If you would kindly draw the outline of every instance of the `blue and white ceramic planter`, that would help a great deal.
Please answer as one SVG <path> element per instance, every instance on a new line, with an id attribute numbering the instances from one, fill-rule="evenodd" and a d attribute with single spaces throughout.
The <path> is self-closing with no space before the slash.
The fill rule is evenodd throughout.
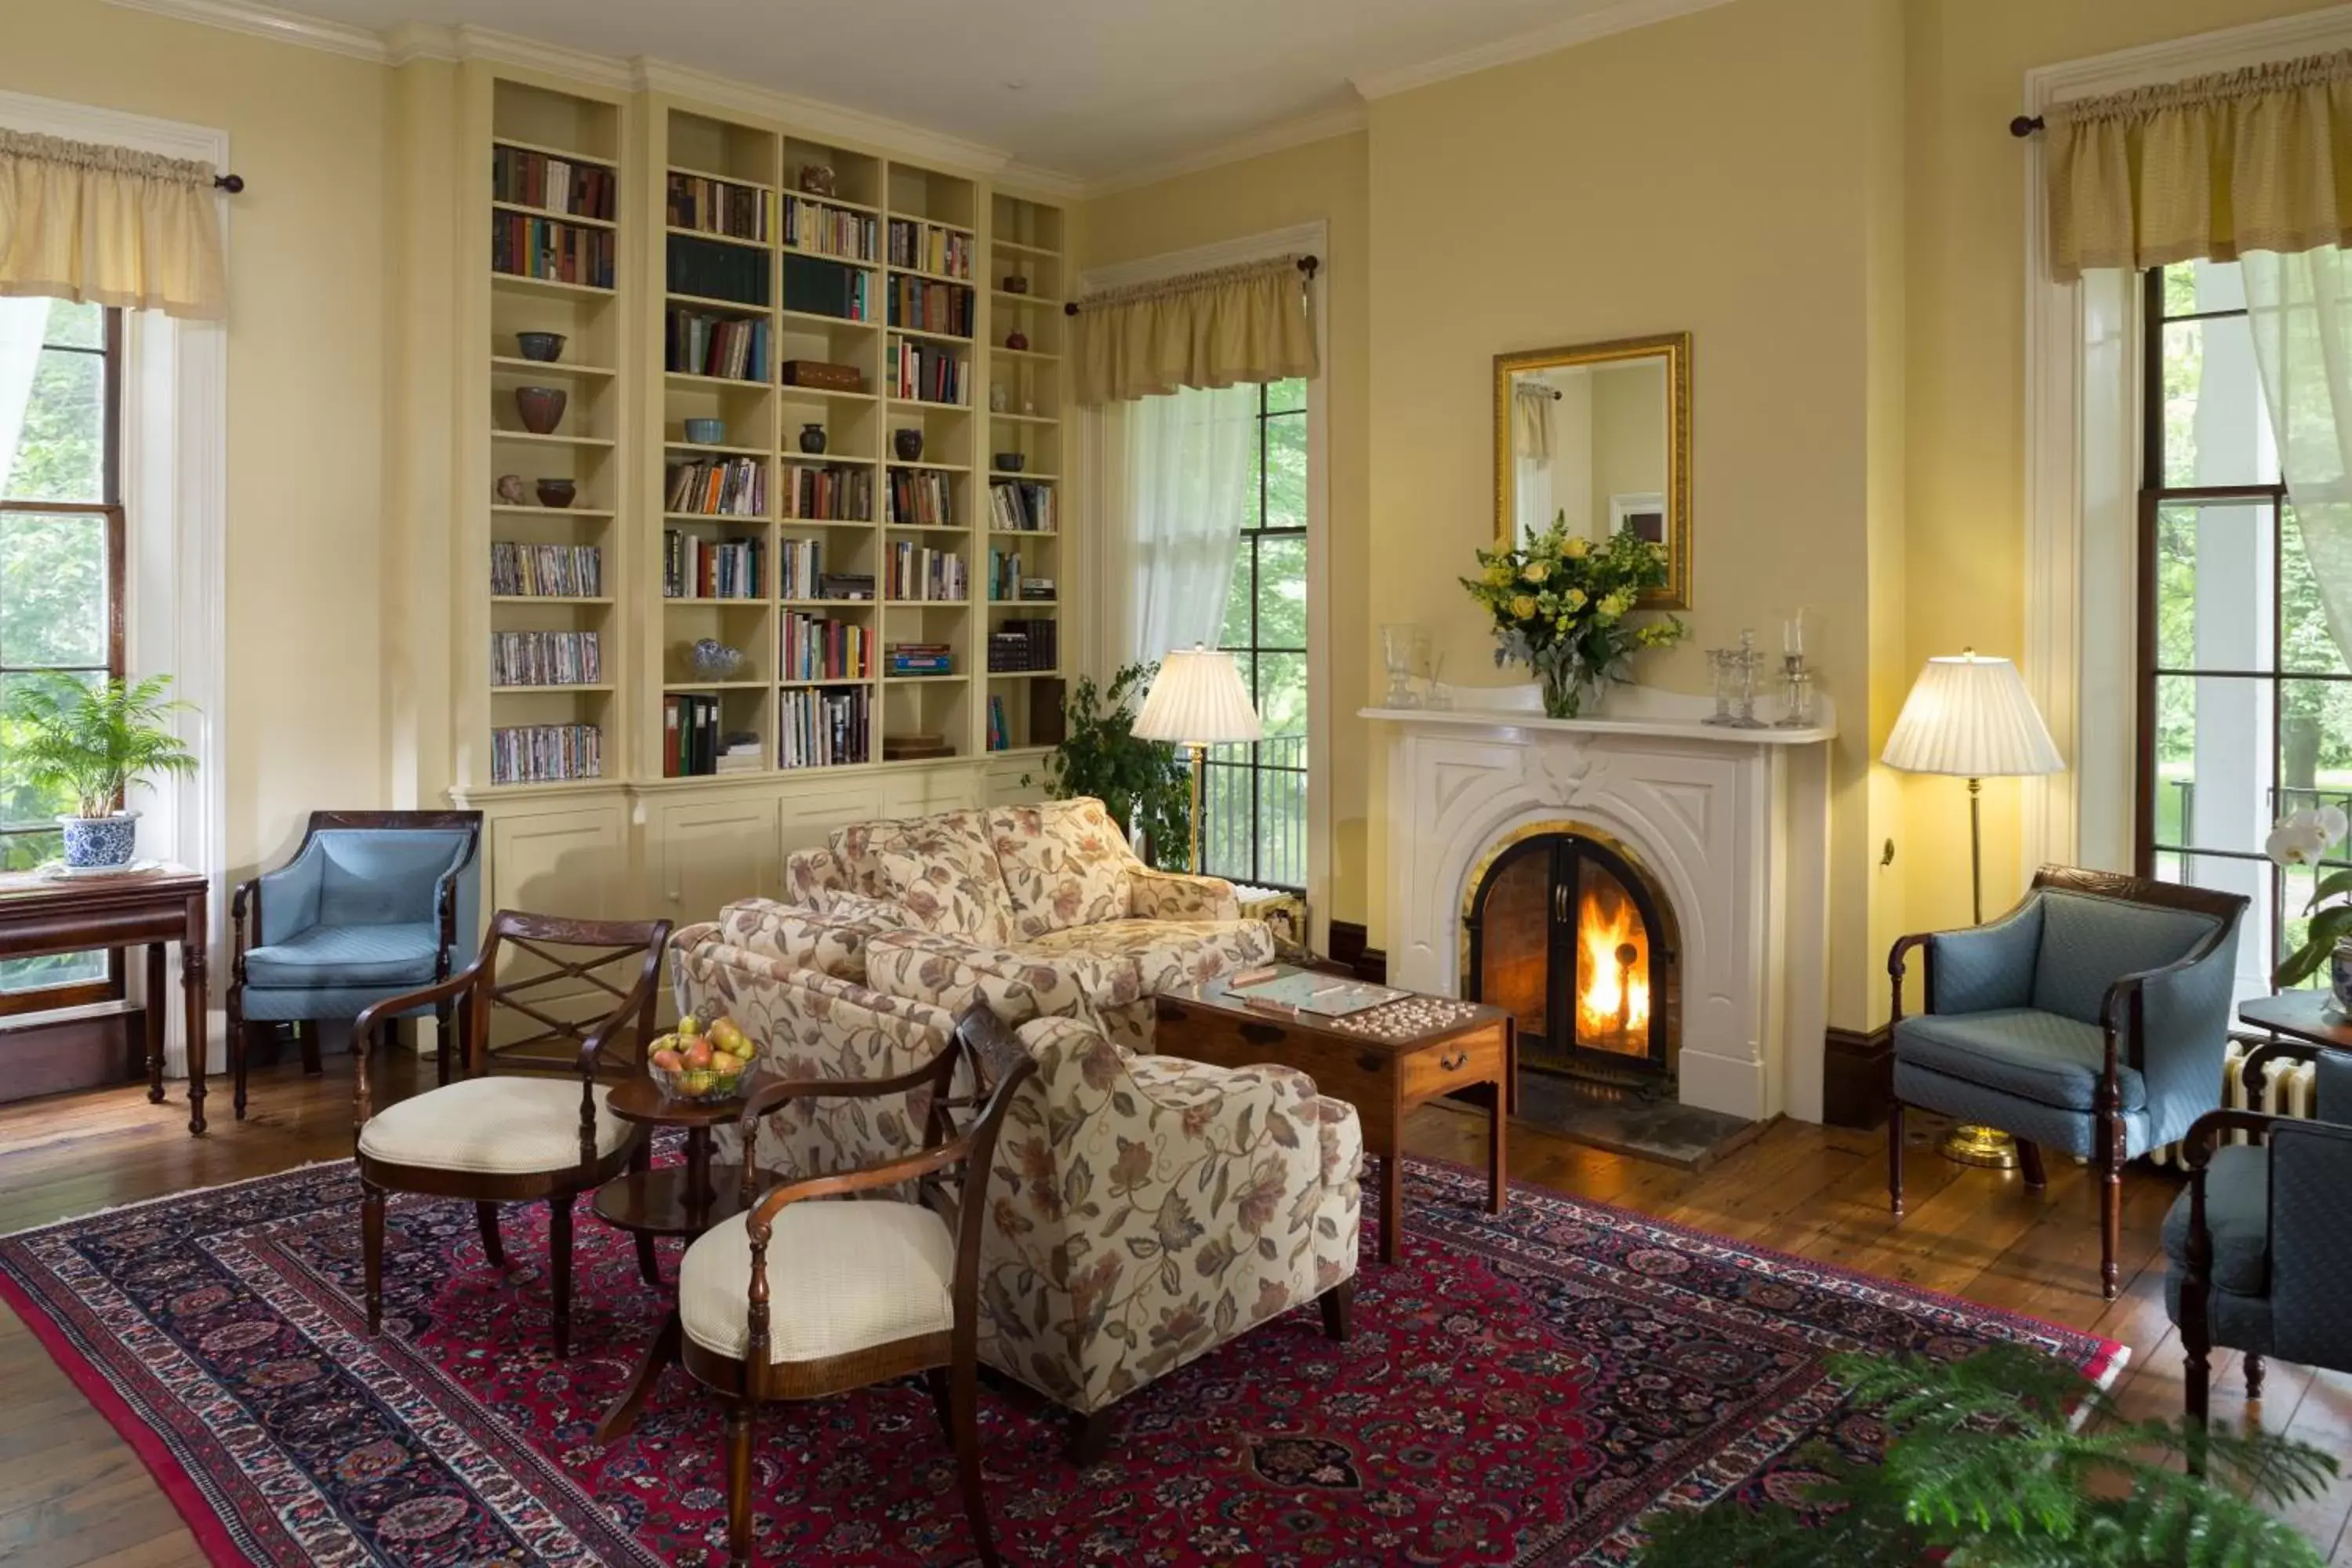
<path id="1" fill-rule="evenodd" d="M 2347 1015 L 2352 1015 L 2352 939 L 2339 940 L 2331 952 L 2329 969 L 2332 998 L 2336 1008 Z"/>
<path id="2" fill-rule="evenodd" d="M 106 817 L 61 816 L 65 864 L 68 868 L 82 869 L 128 865 L 134 856 L 138 812 L 123 811 Z"/>

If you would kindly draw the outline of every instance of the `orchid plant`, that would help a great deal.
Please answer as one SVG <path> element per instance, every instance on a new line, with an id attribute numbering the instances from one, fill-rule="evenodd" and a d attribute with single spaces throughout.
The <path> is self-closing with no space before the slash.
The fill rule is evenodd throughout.
<path id="1" fill-rule="evenodd" d="M 2281 990 L 2299 985 L 2326 964 L 2337 942 L 2352 933 L 2352 868 L 2340 867 L 2320 873 L 2306 909 L 2310 921 L 2305 943 L 2279 963 L 2272 979 Z M 2297 809 L 2276 824 L 2267 837 L 2264 849 L 2271 861 L 2284 868 L 2318 868 L 2327 850 L 2344 839 L 2352 823 L 2345 810 L 2332 805 Z"/>

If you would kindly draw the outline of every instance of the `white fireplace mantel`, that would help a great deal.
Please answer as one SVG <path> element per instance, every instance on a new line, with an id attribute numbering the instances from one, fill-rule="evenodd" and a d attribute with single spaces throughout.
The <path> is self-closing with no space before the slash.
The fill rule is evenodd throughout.
<path id="1" fill-rule="evenodd" d="M 1814 725 L 1802 729 L 1736 729 L 1707 724 L 1710 700 L 1643 688 L 1612 688 L 1601 716 L 1548 720 L 1532 685 L 1477 690 L 1477 707 L 1363 710 L 1389 730 L 1390 979 L 1396 984 L 1448 995 L 1463 991 L 1464 907 L 1481 858 L 1498 843 L 1524 832 L 1574 824 L 1615 838 L 1655 878 L 1672 906 L 1680 938 L 1681 1030 L 1678 1083 L 1683 1102 L 1756 1120 L 1781 1113 L 1819 1121 L 1827 986 L 1828 742 L 1836 737 L 1834 710 L 1823 700 Z"/>

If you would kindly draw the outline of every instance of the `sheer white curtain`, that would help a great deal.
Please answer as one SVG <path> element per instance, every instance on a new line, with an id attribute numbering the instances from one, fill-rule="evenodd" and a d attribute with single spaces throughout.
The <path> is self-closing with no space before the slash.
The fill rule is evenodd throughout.
<path id="1" fill-rule="evenodd" d="M 1121 659 L 1157 660 L 1171 650 L 1218 642 L 1241 528 L 1251 499 L 1248 474 L 1255 443 L 1258 387 L 1246 384 L 1213 390 L 1188 388 L 1120 405 L 1118 441 L 1119 491 L 1127 523 L 1121 541 L 1124 612 L 1117 646 Z"/>
<path id="2" fill-rule="evenodd" d="M 2352 274 L 2341 248 L 2326 246 L 2290 254 L 2249 250 L 2240 259 L 2255 353 L 2284 483 L 2334 639 L 2352 662 L 2352 474 L 2347 474 L 2347 454 L 2352 454 Z"/>
<path id="3" fill-rule="evenodd" d="M 0 298 L 0 485 L 5 485 L 16 451 L 51 304 L 47 298 Z"/>

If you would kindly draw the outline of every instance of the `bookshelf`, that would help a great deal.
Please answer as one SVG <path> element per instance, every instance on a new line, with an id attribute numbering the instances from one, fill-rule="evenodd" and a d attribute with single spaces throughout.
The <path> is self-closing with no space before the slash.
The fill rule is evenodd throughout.
<path id="1" fill-rule="evenodd" d="M 992 197 L 990 231 L 991 381 L 985 395 L 988 429 L 981 583 L 986 607 L 984 745 L 997 752 L 1028 749 L 1056 726 L 1068 651 L 1061 637 L 1060 601 L 1067 586 L 1063 539 L 1070 520 L 1062 502 L 1066 404 L 1061 391 L 1067 318 L 1060 306 L 1076 274 L 1067 263 L 1064 214 L 1055 207 L 1000 193 Z"/>

